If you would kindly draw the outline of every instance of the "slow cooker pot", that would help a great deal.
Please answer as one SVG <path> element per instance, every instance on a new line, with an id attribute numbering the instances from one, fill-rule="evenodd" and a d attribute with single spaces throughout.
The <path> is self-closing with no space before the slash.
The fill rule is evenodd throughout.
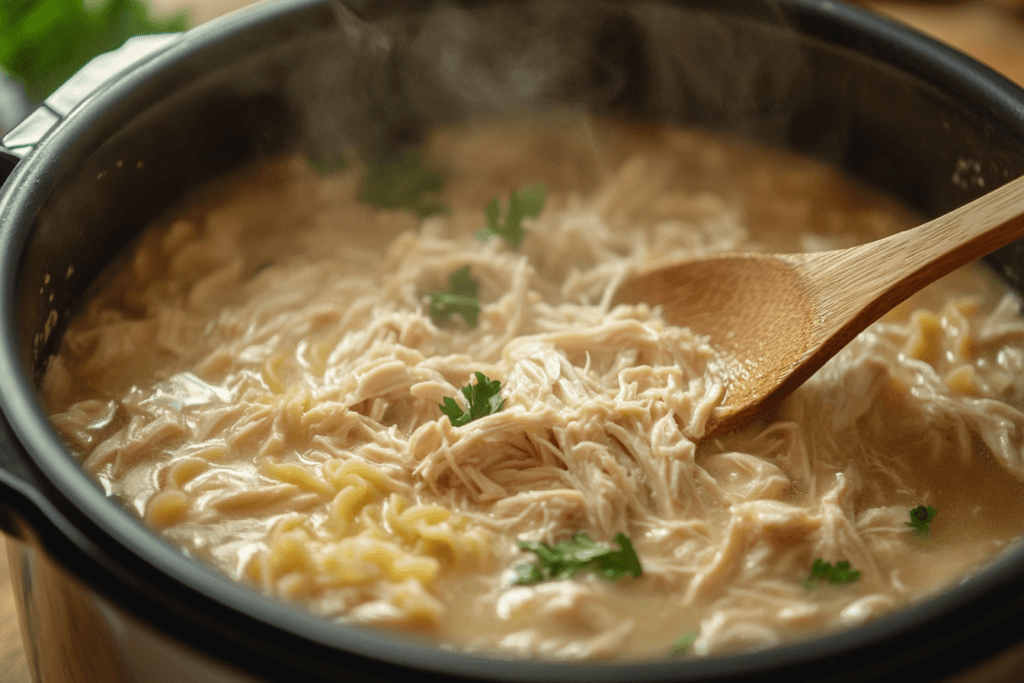
<path id="1" fill-rule="evenodd" d="M 415 141 L 430 127 L 484 115 L 529 110 L 588 110 L 597 115 L 709 128 L 810 154 L 900 198 L 926 217 L 941 214 L 1024 172 L 1024 92 L 983 66 L 929 39 L 857 8 L 826 0 L 764 2 L 578 0 L 404 2 L 400 0 L 273 0 L 180 35 L 144 39 L 94 65 L 50 99 L 3 139 L 6 180 L 0 199 L 0 525 L 6 533 L 31 668 L 38 681 L 388 681 L 397 679 L 507 681 L 713 681 L 1016 680 L 1024 636 L 1024 551 L 1017 548 L 943 594 L 863 627 L 761 652 L 711 658 L 607 663 L 523 661 L 468 655 L 385 632 L 331 623 L 257 594 L 164 542 L 104 494 L 64 450 L 39 407 L 35 387 L 74 307 L 91 280 L 150 220 L 213 178 L 259 160 L 299 151 L 326 160 L 343 147 L 375 152 Z M 990 264 L 1014 287 L 1021 288 L 1024 248 L 1018 242 L 990 257 Z"/>

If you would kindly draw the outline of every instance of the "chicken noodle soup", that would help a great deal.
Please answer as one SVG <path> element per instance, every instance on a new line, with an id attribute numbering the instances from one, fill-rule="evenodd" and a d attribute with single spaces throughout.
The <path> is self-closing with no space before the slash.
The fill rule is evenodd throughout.
<path id="1" fill-rule="evenodd" d="M 771 415 L 718 439 L 702 439 L 703 425 L 723 402 L 728 387 L 717 352 L 685 329 L 668 325 L 648 306 L 609 305 L 617 286 L 632 272 L 676 259 L 736 250 L 798 251 L 845 247 L 909 227 L 915 218 L 893 203 L 810 161 L 696 133 L 585 121 L 486 124 L 438 131 L 418 155 L 326 173 L 297 158 L 254 168 L 209 188 L 142 234 L 129 255 L 106 274 L 71 325 L 46 375 L 42 392 L 54 426 L 104 489 L 171 541 L 256 589 L 332 619 L 406 629 L 464 649 L 565 658 L 668 656 L 677 648 L 694 657 L 762 647 L 872 620 L 959 581 L 1014 542 L 1024 519 L 1021 392 L 1024 332 L 1017 301 L 978 267 L 966 268 L 932 286 L 860 336 Z"/>

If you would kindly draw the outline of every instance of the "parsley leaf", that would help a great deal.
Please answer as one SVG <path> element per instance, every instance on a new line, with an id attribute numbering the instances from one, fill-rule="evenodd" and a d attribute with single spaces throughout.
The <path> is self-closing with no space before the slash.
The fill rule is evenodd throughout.
<path id="1" fill-rule="evenodd" d="M 399 209 L 411 211 L 422 218 L 438 214 L 446 213 L 449 209 L 437 195 L 444 189 L 445 179 L 441 172 L 427 166 L 423 158 L 412 150 L 406 152 L 396 161 L 371 163 L 367 166 L 358 198 L 363 202 L 382 209 Z"/>
<path id="2" fill-rule="evenodd" d="M 522 227 L 523 218 L 538 218 L 545 204 L 546 190 L 542 182 L 519 189 L 511 191 L 508 209 L 502 222 L 500 218 L 501 209 L 497 198 L 492 198 L 485 210 L 487 222 L 487 227 L 475 233 L 478 239 L 485 240 L 494 235 L 504 238 L 514 249 L 518 249 L 521 245 L 525 236 L 525 232 Z"/>
<path id="3" fill-rule="evenodd" d="M 584 572 L 592 572 L 609 581 L 615 581 L 625 576 L 639 577 L 642 573 L 640 563 L 629 539 L 621 532 L 613 538 L 619 546 L 617 550 L 604 543 L 595 543 L 584 531 L 575 534 L 571 540 L 559 542 L 552 546 L 542 542 L 519 541 L 519 547 L 537 555 L 537 561 L 532 564 L 521 564 L 514 567 L 516 584 L 526 585 L 548 580 L 567 579 Z"/>
<path id="4" fill-rule="evenodd" d="M 441 326 L 449 323 L 452 315 L 460 315 L 472 329 L 477 327 L 481 306 L 479 299 L 479 283 L 470 277 L 470 266 L 467 265 L 449 274 L 449 290 L 445 292 L 435 292 L 429 294 L 429 315 L 436 325 Z"/>
<path id="5" fill-rule="evenodd" d="M 499 394 L 501 385 L 499 380 L 489 380 L 482 372 L 475 372 L 477 383 L 462 387 L 461 391 L 465 398 L 469 411 L 464 411 L 452 397 L 445 397 L 443 403 L 439 406 L 442 412 L 449 417 L 452 425 L 456 427 L 464 425 L 479 418 L 499 412 L 504 405 L 504 401 Z"/>
<path id="6" fill-rule="evenodd" d="M 671 645 L 671 654 L 683 654 L 689 649 L 696 640 L 700 632 L 696 629 L 685 633 L 681 636 Z"/>
<path id="7" fill-rule="evenodd" d="M 98 2 L 87 2 L 83 0 L 2 0 L 0 12 L 0 65 L 23 85 L 29 98 L 37 102 L 44 99 L 94 57 L 120 47 L 127 39 L 136 35 L 185 31 L 188 26 L 187 14 L 179 14 L 160 20 L 151 19 L 147 2 L 139 0 L 109 0 Z"/>
<path id="8" fill-rule="evenodd" d="M 859 579 L 861 575 L 861 571 L 851 569 L 849 561 L 838 561 L 834 566 L 820 558 L 815 558 L 811 570 L 810 577 L 804 581 L 805 586 L 811 588 L 826 582 L 830 584 L 846 584 L 851 583 Z"/>
<path id="9" fill-rule="evenodd" d="M 909 515 L 911 521 L 906 523 L 907 526 L 911 527 L 916 535 L 923 536 L 930 536 L 930 524 L 937 513 L 937 510 L 931 506 L 920 505 L 910 510 Z"/>

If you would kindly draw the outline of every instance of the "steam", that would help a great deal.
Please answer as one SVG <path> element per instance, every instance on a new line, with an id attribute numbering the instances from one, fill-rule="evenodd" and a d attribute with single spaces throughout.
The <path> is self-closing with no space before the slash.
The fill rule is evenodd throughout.
<path id="1" fill-rule="evenodd" d="M 751 3 L 740 18 L 659 2 L 576 2 L 569 0 L 475 3 L 472 8 L 449 2 L 427 3 L 427 10 L 359 15 L 340 3 L 333 5 L 337 30 L 323 35 L 312 49 L 318 54 L 297 71 L 288 89 L 304 113 L 304 144 L 311 149 L 349 148 L 376 149 L 398 142 L 414 142 L 429 128 L 479 117 L 556 110 L 586 111 L 596 115 L 671 122 L 774 137 L 784 129 L 803 76 L 800 48 L 784 38 L 783 18 L 766 3 Z M 763 29 L 765 21 L 778 26 L 777 36 Z"/>

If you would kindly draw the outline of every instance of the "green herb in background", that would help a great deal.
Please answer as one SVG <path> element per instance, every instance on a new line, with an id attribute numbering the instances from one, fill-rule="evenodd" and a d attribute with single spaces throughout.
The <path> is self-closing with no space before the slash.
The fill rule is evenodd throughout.
<path id="1" fill-rule="evenodd" d="M 492 198 L 485 210 L 487 222 L 487 227 L 477 232 L 477 239 L 485 240 L 494 235 L 504 238 L 513 249 L 519 249 L 525 237 L 525 232 L 522 227 L 523 218 L 537 218 L 540 214 L 546 201 L 546 189 L 542 182 L 519 189 L 521 190 L 511 190 L 508 209 L 503 222 L 500 216 L 501 209 L 497 198 Z"/>
<path id="2" fill-rule="evenodd" d="M 674 642 L 671 647 L 671 653 L 677 655 L 687 652 L 696 640 L 699 634 L 699 630 L 693 630 L 685 633 Z"/>
<path id="3" fill-rule="evenodd" d="M 398 160 L 389 162 L 377 162 L 368 164 L 362 183 L 359 196 L 360 201 L 382 209 L 398 209 L 411 211 L 423 218 L 437 214 L 446 213 L 449 209 L 437 195 L 444 189 L 445 179 L 441 172 L 427 166 L 422 156 L 412 151 L 407 151 Z"/>
<path id="4" fill-rule="evenodd" d="M 452 425 L 457 427 L 462 426 L 476 419 L 499 412 L 503 406 L 505 400 L 500 397 L 501 384 L 499 380 L 490 380 L 482 372 L 475 372 L 477 383 L 462 387 L 461 391 L 465 398 L 468 409 L 464 411 L 452 397 L 444 397 L 443 403 L 439 406 L 442 412 L 449 417 Z"/>
<path id="5" fill-rule="evenodd" d="M 151 19 L 148 4 L 139 0 L 103 0 L 97 1 L 75 0 L 0 0 L 0 64 L 7 73 L 22 83 L 29 98 L 37 102 L 44 99 L 95 56 L 118 48 L 129 38 L 136 35 L 184 31 L 188 28 L 188 17 L 183 13 L 161 20 Z"/>
<path id="6" fill-rule="evenodd" d="M 913 529 L 915 534 L 921 536 L 930 536 L 930 524 L 937 513 L 937 510 L 931 506 L 920 505 L 910 510 L 909 514 L 910 522 L 905 523 Z"/>
<path id="7" fill-rule="evenodd" d="M 595 543 L 584 531 L 575 534 L 571 540 L 559 542 L 552 546 L 542 542 L 519 541 L 519 547 L 537 555 L 537 561 L 532 564 L 520 564 L 515 566 L 515 583 L 527 585 L 544 581 L 567 579 L 584 572 L 592 572 L 609 581 L 616 581 L 625 576 L 638 577 L 642 575 L 641 565 L 629 538 L 620 532 L 613 538 L 619 546 L 617 550 L 604 543 Z"/>
<path id="8" fill-rule="evenodd" d="M 445 292 L 436 292 L 429 294 L 429 314 L 434 323 L 439 326 L 448 324 L 452 315 L 459 315 L 466 321 L 470 328 L 477 327 L 481 306 L 479 299 L 479 283 L 470 277 L 470 268 L 468 265 L 453 272 L 449 276 L 449 290 Z"/>
<path id="9" fill-rule="evenodd" d="M 826 582 L 832 584 L 844 584 L 853 583 L 861 577 L 861 571 L 851 569 L 849 561 L 837 561 L 834 566 L 818 557 L 813 563 L 810 576 L 804 583 L 809 588 Z"/>

